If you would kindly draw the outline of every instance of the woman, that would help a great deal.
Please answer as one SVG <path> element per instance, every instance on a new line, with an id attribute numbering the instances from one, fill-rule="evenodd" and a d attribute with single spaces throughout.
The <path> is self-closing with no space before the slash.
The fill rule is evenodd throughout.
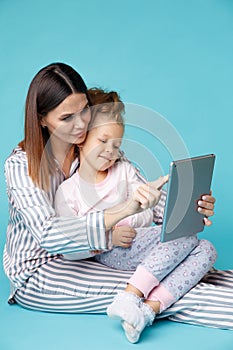
<path id="1" fill-rule="evenodd" d="M 26 101 L 25 124 L 25 138 L 13 151 L 5 164 L 5 172 L 9 204 L 9 223 L 7 231 L 7 237 L 4 253 L 4 268 L 11 285 L 10 303 L 16 302 L 21 305 L 31 309 L 55 312 L 90 313 L 103 313 L 119 291 L 124 289 L 126 281 L 131 276 L 130 272 L 113 270 L 91 260 L 69 261 L 63 259 L 62 254 L 81 252 L 92 250 L 108 250 L 111 228 L 120 220 L 141 210 L 139 201 L 132 200 L 103 212 L 90 213 L 80 218 L 56 217 L 53 205 L 54 196 L 57 188 L 63 181 L 74 173 L 79 163 L 77 145 L 84 141 L 91 116 L 89 107 L 91 103 L 85 83 L 79 74 L 69 66 L 61 63 L 55 63 L 47 66 L 40 70 L 31 82 Z M 142 192 L 144 208 L 152 207 L 157 204 L 154 211 L 158 214 L 158 221 L 163 210 L 162 201 L 158 203 L 161 193 L 156 186 L 144 186 Z M 214 201 L 213 196 L 206 196 L 206 200 L 202 202 L 201 212 L 208 217 L 213 215 Z M 206 225 L 212 224 L 207 218 Z M 132 228 L 128 228 L 128 232 L 134 232 Z"/>

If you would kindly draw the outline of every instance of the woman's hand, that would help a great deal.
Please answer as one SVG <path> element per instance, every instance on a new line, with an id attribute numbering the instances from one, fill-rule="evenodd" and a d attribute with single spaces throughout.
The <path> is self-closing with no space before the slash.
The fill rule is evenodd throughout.
<path id="1" fill-rule="evenodd" d="M 132 242 L 136 235 L 136 232 L 134 228 L 127 226 L 118 226 L 120 227 L 115 227 L 112 232 L 112 243 L 114 246 L 118 246 L 124 248 L 129 248 L 132 244 Z"/>
<path id="2" fill-rule="evenodd" d="M 214 207 L 216 200 L 212 195 L 212 191 L 211 190 L 210 195 L 203 195 L 199 201 L 198 202 L 198 212 L 204 215 L 205 215 L 204 222 L 206 226 L 210 226 L 212 225 L 212 221 L 208 219 L 209 216 L 213 216 L 214 214 Z"/>

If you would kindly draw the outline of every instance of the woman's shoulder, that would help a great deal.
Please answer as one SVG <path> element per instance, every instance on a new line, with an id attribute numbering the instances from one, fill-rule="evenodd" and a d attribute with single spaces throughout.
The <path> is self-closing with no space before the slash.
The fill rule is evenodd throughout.
<path id="1" fill-rule="evenodd" d="M 26 152 L 22 150 L 19 146 L 18 146 L 14 148 L 11 153 L 8 157 L 5 162 L 5 166 L 13 164 L 23 164 L 27 163 L 27 159 Z"/>

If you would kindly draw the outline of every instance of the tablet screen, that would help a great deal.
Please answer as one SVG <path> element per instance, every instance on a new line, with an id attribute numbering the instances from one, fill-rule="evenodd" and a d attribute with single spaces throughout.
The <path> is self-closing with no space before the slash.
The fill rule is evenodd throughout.
<path id="1" fill-rule="evenodd" d="M 164 242 L 197 233 L 203 231 L 204 227 L 204 216 L 197 211 L 197 203 L 203 194 L 210 194 L 210 189 L 215 159 L 215 155 L 210 154 L 208 155 L 174 161 L 170 164 L 170 171 L 165 208 L 161 237 L 161 241 Z"/>

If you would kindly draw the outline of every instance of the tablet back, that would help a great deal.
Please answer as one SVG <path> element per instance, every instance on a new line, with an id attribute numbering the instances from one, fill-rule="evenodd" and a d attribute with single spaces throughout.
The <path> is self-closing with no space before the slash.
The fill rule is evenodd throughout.
<path id="1" fill-rule="evenodd" d="M 168 185 L 167 196 L 165 207 L 164 218 L 162 229 L 161 240 L 163 242 L 168 241 L 203 231 L 204 227 L 203 215 L 197 212 L 197 203 L 203 194 L 210 194 L 210 189 L 214 165 L 215 159 L 215 155 L 212 154 L 208 155 L 180 160 L 172 162 L 170 166 L 170 173 Z"/>

